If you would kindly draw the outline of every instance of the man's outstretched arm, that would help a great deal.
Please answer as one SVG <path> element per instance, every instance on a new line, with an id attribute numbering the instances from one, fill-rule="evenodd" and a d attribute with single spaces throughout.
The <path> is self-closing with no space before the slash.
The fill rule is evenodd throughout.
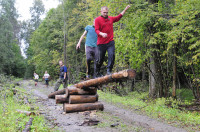
<path id="1" fill-rule="evenodd" d="M 128 10 L 130 7 L 130 5 L 126 6 L 126 7 L 120 14 L 124 15 L 127 9 Z"/>
<path id="2" fill-rule="evenodd" d="M 87 33 L 87 31 L 85 30 L 80 39 L 76 47 L 76 49 L 80 48 L 81 43 L 84 37 Z"/>

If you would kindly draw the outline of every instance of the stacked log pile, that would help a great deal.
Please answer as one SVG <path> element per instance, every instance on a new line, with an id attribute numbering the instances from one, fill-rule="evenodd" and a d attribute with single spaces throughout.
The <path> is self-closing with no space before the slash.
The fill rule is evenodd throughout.
<path id="1" fill-rule="evenodd" d="M 59 103 L 63 104 L 63 108 L 64 112 L 68 113 L 73 112 L 80 112 L 90 110 L 103 110 L 104 108 L 103 104 L 99 102 L 98 101 L 97 86 L 100 85 L 106 84 L 110 82 L 127 80 L 128 79 L 134 79 L 136 75 L 136 72 L 133 70 L 126 70 L 122 71 L 94 79 L 87 80 L 68 87 L 64 89 L 54 92 L 48 95 L 49 98 L 55 98 L 57 104 Z"/>

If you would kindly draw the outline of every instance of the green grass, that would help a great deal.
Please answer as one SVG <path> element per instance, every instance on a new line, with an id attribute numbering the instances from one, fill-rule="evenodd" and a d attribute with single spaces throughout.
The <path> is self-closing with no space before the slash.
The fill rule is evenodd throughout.
<path id="1" fill-rule="evenodd" d="M 0 114 L 2 118 L 1 117 L 0 126 L 0 131 L 5 131 L 12 132 L 21 131 L 25 128 L 26 122 L 28 122 L 30 117 L 34 118 L 32 123 L 31 130 L 32 131 L 52 131 L 46 124 L 44 117 L 39 115 L 36 108 L 34 111 L 36 114 L 37 115 L 26 116 L 26 115 L 22 113 L 18 113 L 17 110 L 26 111 L 31 111 L 30 108 L 31 110 L 30 106 L 23 103 L 23 99 L 24 93 L 20 93 L 17 97 L 13 95 L 13 94 L 9 88 L 4 88 L 0 93 Z"/>
<path id="2" fill-rule="evenodd" d="M 145 92 L 141 94 L 139 94 L 136 92 L 132 92 L 127 95 L 128 96 L 121 97 L 115 94 L 109 93 L 105 93 L 101 91 L 98 91 L 99 97 L 104 100 L 108 102 L 110 102 L 117 105 L 121 105 L 121 104 L 127 108 L 135 110 L 139 110 L 149 116 L 158 119 L 158 118 L 163 120 L 170 124 L 187 127 L 186 129 L 191 129 L 200 130 L 200 113 L 196 112 L 182 111 L 178 109 L 178 104 L 180 104 L 179 100 L 175 100 L 171 98 L 166 99 L 164 98 L 159 98 L 155 100 L 150 101 L 147 97 L 148 97 L 148 92 Z M 183 90 L 181 91 L 182 95 L 191 95 L 188 90 Z M 187 102 L 191 102 L 193 98 L 189 97 L 185 98 Z M 170 101 L 172 107 L 168 107 L 166 104 Z"/>

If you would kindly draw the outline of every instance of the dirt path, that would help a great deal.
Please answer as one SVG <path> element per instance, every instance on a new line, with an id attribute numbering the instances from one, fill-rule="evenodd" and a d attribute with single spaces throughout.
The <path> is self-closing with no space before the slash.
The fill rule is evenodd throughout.
<path id="1" fill-rule="evenodd" d="M 53 91 L 53 87 L 46 88 L 44 84 L 40 82 L 39 81 L 38 86 L 34 87 L 34 82 L 29 80 L 25 80 L 20 83 L 20 87 L 24 88 L 27 92 L 31 93 L 32 97 L 32 98 L 36 98 L 36 105 L 39 106 L 40 113 L 43 114 L 48 121 L 50 125 L 50 127 L 57 127 L 59 131 L 73 132 L 77 131 L 84 132 L 105 132 L 128 131 L 133 131 L 141 132 L 139 131 L 148 132 L 185 132 L 186 130 L 179 128 L 174 127 L 167 124 L 165 124 L 156 120 L 143 115 L 139 115 L 130 110 L 125 109 L 118 107 L 106 102 L 100 101 L 104 104 L 104 108 L 105 108 L 103 112 L 94 112 L 96 111 L 91 112 L 87 111 L 88 112 L 64 113 L 63 110 L 63 105 L 61 104 L 55 104 L 55 100 L 53 99 L 48 99 L 47 95 L 51 92 Z M 83 122 L 89 119 L 95 119 L 100 121 L 100 124 L 97 126 L 87 126 L 83 125 Z"/>

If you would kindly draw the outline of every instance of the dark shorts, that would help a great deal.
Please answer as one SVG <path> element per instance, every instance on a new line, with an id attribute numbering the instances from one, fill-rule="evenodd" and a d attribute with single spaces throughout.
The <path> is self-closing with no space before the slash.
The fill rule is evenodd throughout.
<path id="1" fill-rule="evenodd" d="M 38 79 L 35 79 L 35 82 L 38 82 Z"/>
<path id="2" fill-rule="evenodd" d="M 45 80 L 45 84 L 48 85 L 49 85 L 49 80 Z"/>
<path id="3" fill-rule="evenodd" d="M 95 47 L 86 46 L 85 48 L 86 52 L 85 50 L 86 54 L 86 59 L 89 60 L 94 60 L 95 58 L 95 61 L 98 57 L 98 49 L 99 48 Z"/>

